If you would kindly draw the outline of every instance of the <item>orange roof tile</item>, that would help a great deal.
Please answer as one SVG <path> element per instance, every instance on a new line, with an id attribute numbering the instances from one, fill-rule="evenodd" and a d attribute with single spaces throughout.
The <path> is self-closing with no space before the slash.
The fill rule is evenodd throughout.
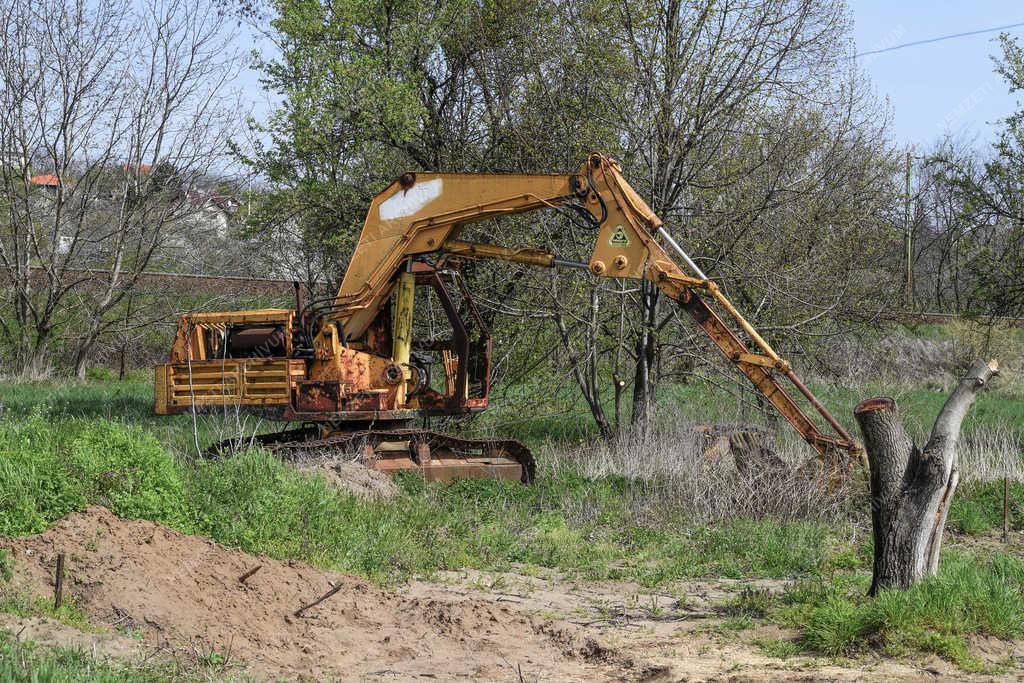
<path id="1" fill-rule="evenodd" d="M 133 172 L 137 170 L 143 174 L 148 174 L 152 171 L 152 166 L 148 164 L 131 164 L 125 163 L 121 165 L 123 170 L 129 172 Z"/>
<path id="2" fill-rule="evenodd" d="M 59 176 L 47 174 L 33 176 L 30 180 L 32 184 L 53 187 L 59 187 L 61 183 L 58 177 Z"/>

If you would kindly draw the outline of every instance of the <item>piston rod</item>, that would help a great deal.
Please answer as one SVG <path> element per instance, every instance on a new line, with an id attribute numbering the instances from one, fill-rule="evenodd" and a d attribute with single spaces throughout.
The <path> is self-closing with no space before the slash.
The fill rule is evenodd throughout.
<path id="1" fill-rule="evenodd" d="M 706 281 L 708 278 L 676 241 L 672 237 L 667 231 L 664 226 L 658 228 L 657 233 L 662 236 L 665 240 L 673 249 L 685 262 L 695 275 Z"/>

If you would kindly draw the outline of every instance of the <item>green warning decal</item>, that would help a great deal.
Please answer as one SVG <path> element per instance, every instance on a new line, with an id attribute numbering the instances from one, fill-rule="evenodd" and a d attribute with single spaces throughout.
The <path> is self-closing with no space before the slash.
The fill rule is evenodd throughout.
<path id="1" fill-rule="evenodd" d="M 631 243 L 627 234 L 622 225 L 617 225 L 609 239 L 610 246 L 628 247 Z"/>

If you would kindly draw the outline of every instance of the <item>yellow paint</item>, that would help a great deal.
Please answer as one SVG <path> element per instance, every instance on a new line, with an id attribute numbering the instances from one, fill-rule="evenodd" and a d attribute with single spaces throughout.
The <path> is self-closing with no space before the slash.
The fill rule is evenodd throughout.
<path id="1" fill-rule="evenodd" d="M 404 272 L 399 275 L 398 284 L 394 293 L 393 346 L 392 358 L 394 363 L 404 367 L 409 364 L 411 356 L 413 310 L 415 291 L 415 276 L 409 272 Z"/>
<path id="2" fill-rule="evenodd" d="M 692 316 L 718 347 L 816 450 L 824 455 L 831 445 L 852 448 L 852 440 L 712 281 L 689 277 L 655 239 L 662 222 L 626 181 L 616 161 L 593 153 L 573 175 L 416 174 L 409 183 L 396 181 L 373 200 L 332 310 L 324 316 L 322 329 L 314 342 L 315 361 L 293 360 L 290 334 L 285 355 L 268 366 L 253 360 L 205 360 L 217 351 L 205 347 L 204 332 L 217 345 L 216 333 L 231 324 L 280 322 L 287 331 L 293 328 L 294 311 L 283 309 L 200 314 L 182 317 L 166 375 L 166 404 L 156 397 L 157 412 L 193 405 L 287 404 L 296 376 L 322 380 L 342 377 L 342 350 L 347 343 L 360 344 L 388 302 L 393 302 L 390 360 L 383 340 L 371 363 L 358 365 L 365 378 L 351 387 L 352 392 L 395 392 L 391 409 L 400 410 L 417 404 L 415 395 L 407 402 L 407 391 L 414 381 L 410 363 L 415 285 L 415 275 L 401 270 L 415 255 L 446 253 L 464 258 L 504 260 L 538 266 L 554 265 L 551 253 L 532 247 L 512 248 L 459 241 L 461 229 L 473 222 L 575 203 L 601 223 L 588 264 L 591 272 L 602 277 L 649 279 L 668 297 L 686 304 Z M 772 373 L 781 371 L 836 431 L 839 437 L 825 437 Z M 732 328 L 733 323 L 752 343 L 753 349 Z M 454 381 L 445 357 L 446 380 Z M 340 324 L 346 339 L 340 338 L 334 323 Z M 714 308 L 697 295 L 705 292 Z M 401 380 L 394 371 L 391 363 L 401 368 Z M 728 326 L 717 310 L 733 321 Z M 366 353 L 357 346 L 350 353 Z"/>

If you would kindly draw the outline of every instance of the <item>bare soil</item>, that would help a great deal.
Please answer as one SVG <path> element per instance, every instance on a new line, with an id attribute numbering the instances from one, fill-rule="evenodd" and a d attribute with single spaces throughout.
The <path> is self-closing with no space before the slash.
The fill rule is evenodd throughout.
<path id="1" fill-rule="evenodd" d="M 344 574 L 318 570 L 298 562 L 282 562 L 224 547 L 204 538 L 187 536 L 148 521 L 121 520 L 104 508 L 94 507 L 64 519 L 42 534 L 0 543 L 13 552 L 15 582 L 41 595 L 51 595 L 57 553 L 66 553 L 66 594 L 98 622 L 139 633 L 152 645 L 207 657 L 213 654 L 260 678 L 355 679 L 411 680 L 432 675 L 451 680 L 510 680 L 521 670 L 543 674 L 545 680 L 606 680 L 623 670 L 598 643 L 589 641 L 581 630 L 551 623 L 505 605 L 486 600 L 446 600 L 441 597 L 400 595 Z M 340 585 L 340 591 L 297 617 L 295 611 Z M 256 566 L 262 567 L 243 583 L 238 579 Z"/>
<path id="2" fill-rule="evenodd" d="M 778 580 L 699 579 L 674 585 L 672 592 L 655 591 L 627 582 L 584 582 L 566 579 L 553 572 L 531 575 L 465 570 L 441 573 L 437 581 L 415 581 L 409 587 L 408 594 L 421 597 L 444 595 L 450 600 L 489 600 L 584 628 L 592 637 L 620 656 L 642 664 L 641 669 L 653 680 L 680 681 L 888 681 L 995 680 L 1000 677 L 971 675 L 935 656 L 914 662 L 901 662 L 879 657 L 854 660 L 839 660 L 801 655 L 783 658 L 766 655 L 758 644 L 773 641 L 796 641 L 798 632 L 754 620 L 749 628 L 733 630 L 722 607 L 746 588 L 781 593 L 787 582 Z M 1019 664 L 1000 678 L 1007 680 L 1024 680 L 1024 642 L 984 638 L 972 643 L 972 652 L 988 665 L 1001 665 L 1012 659 Z"/>
<path id="3" fill-rule="evenodd" d="M 651 592 L 628 583 L 578 583 L 552 574 L 529 576 L 519 573 L 446 572 L 430 581 L 416 581 L 390 591 L 351 576 L 249 554 L 144 521 L 119 519 L 104 508 L 94 507 L 63 520 L 42 534 L 0 543 L 15 555 L 15 584 L 41 595 L 51 595 L 56 554 L 66 552 L 67 574 L 65 593 L 98 623 L 120 631 L 88 635 L 47 620 L 1 617 L 0 627 L 39 642 L 76 645 L 137 661 L 140 648 L 221 663 L 224 675 L 235 673 L 260 679 L 363 680 L 607 681 L 618 680 L 934 680 L 962 675 L 940 659 L 913 665 L 882 660 L 840 663 L 804 657 L 777 659 L 761 653 L 756 642 L 791 638 L 795 635 L 773 626 L 759 626 L 736 633 L 725 629 L 720 603 L 746 585 L 781 591 L 781 582 L 696 581 L 675 587 L 673 593 Z M 1023 655 L 1018 644 L 985 644 L 1002 657 Z M 334 589 L 338 592 L 297 617 L 294 612 Z M 239 578 L 258 566 L 258 570 L 243 582 Z"/>

